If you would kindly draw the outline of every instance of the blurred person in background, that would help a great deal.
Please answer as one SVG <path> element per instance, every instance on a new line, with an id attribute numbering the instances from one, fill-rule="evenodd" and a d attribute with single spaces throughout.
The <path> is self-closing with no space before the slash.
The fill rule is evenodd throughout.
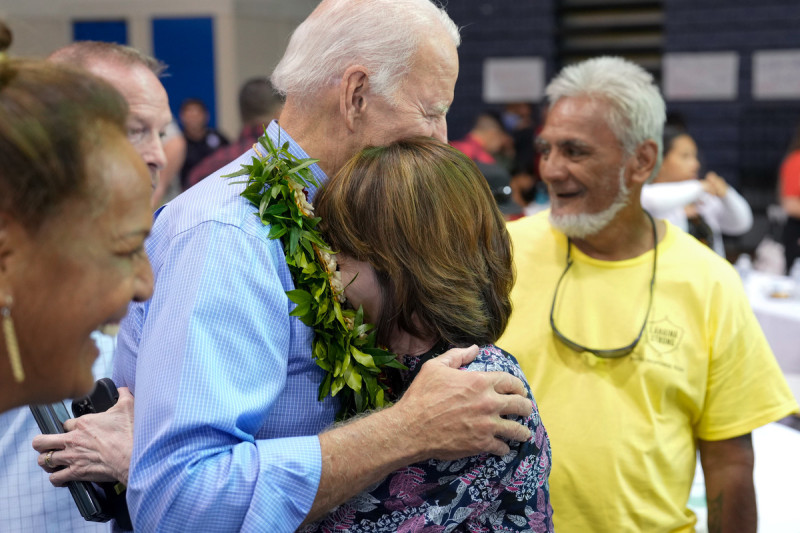
<path id="1" fill-rule="evenodd" d="M 219 148 L 229 144 L 228 139 L 219 131 L 209 126 L 210 115 L 206 104 L 198 98 L 187 98 L 182 102 L 179 113 L 180 122 L 186 143 L 186 150 L 184 162 L 181 168 L 180 175 L 182 190 L 186 190 L 189 186 L 189 175 L 192 169 L 206 157 Z"/>
<path id="2" fill-rule="evenodd" d="M 489 111 L 485 111 L 478 115 L 472 128 L 465 138 L 457 141 L 450 141 L 450 145 L 462 152 L 476 164 L 486 179 L 499 206 L 506 216 L 511 216 L 519 211 L 518 206 L 512 201 L 511 176 L 505 163 L 510 159 L 503 153 L 512 148 L 511 138 L 506 132 L 499 116 Z"/>
<path id="3" fill-rule="evenodd" d="M 536 146 L 541 154 L 540 173 L 550 192 L 551 210 L 509 224 L 517 277 L 511 296 L 514 310 L 498 345 L 517 357 L 534 391 L 554 449 L 551 485 L 555 530 L 564 533 L 635 531 L 694 531 L 696 519 L 687 504 L 694 477 L 698 450 L 705 478 L 709 531 L 755 532 L 757 521 L 751 431 L 799 410 L 755 317 L 736 271 L 720 256 L 668 222 L 654 220 L 640 205 L 640 191 L 659 172 L 665 105 L 650 73 L 622 58 L 599 57 L 568 66 L 546 87 L 550 108 Z"/>
<path id="4" fill-rule="evenodd" d="M 163 131 L 162 143 L 166 159 L 166 164 L 160 174 L 158 184 L 154 191 L 151 204 L 154 211 L 159 207 L 176 197 L 181 192 L 180 177 L 180 171 L 184 163 L 186 155 L 187 142 L 174 118 Z"/>
<path id="5" fill-rule="evenodd" d="M 663 161 L 660 171 L 653 181 L 642 188 L 641 205 L 657 219 L 665 219 L 677 227 L 689 233 L 725 258 L 723 235 L 739 236 L 749 231 L 753 223 L 753 214 L 748 202 L 716 172 L 707 172 L 703 179 L 699 179 L 700 165 L 697 146 L 692 137 L 684 130 L 675 126 L 665 126 L 663 138 Z"/>
<path id="6" fill-rule="evenodd" d="M 7 364 L 0 366 L 0 411 L 29 403 L 48 403 L 88 393 L 93 383 L 92 366 L 99 353 L 92 335 L 99 328 L 114 326 L 122 319 L 131 300 L 144 301 L 152 294 L 153 277 L 143 246 L 151 225 L 150 197 L 151 182 L 147 167 L 126 137 L 127 107 L 123 98 L 110 85 L 85 72 L 41 61 L 4 61 L 0 63 L 0 249 L 0 303 L 3 327 L 0 353 Z M 3 470 L 2 483 L 11 483 L 0 490 L 0 530 L 13 531 L 71 530 L 69 522 L 46 524 L 49 511 L 65 509 L 54 501 L 45 502 L 39 513 L 22 517 L 33 510 L 26 489 L 32 482 L 28 468 L 16 470 L 23 462 L 18 461 Z M 4 425 L 3 442 L 16 436 L 18 427 Z M 81 518 L 66 490 L 64 496 L 75 514 Z"/>
<path id="7" fill-rule="evenodd" d="M 472 128 L 463 139 L 450 141 L 450 144 L 476 162 L 487 164 L 498 164 L 496 157 L 510 144 L 511 140 L 498 116 L 486 111 L 477 116 Z"/>
<path id="8" fill-rule="evenodd" d="M 193 168 L 189 174 L 189 186 L 193 186 L 204 178 L 233 160 L 250 148 L 264 132 L 267 125 L 273 120 L 278 120 L 283 104 L 283 99 L 275 90 L 267 78 L 261 77 L 248 80 L 242 85 L 239 95 L 239 104 L 240 118 L 243 126 L 238 138 L 234 143 L 219 148 L 205 158 Z"/>
<path id="9" fill-rule="evenodd" d="M 515 220 L 524 216 L 529 216 L 548 208 L 547 188 L 539 176 L 538 168 L 539 156 L 534 147 L 534 140 L 540 129 L 546 108 L 527 103 L 515 103 L 504 106 L 503 121 L 513 139 L 514 153 L 513 164 L 511 170 L 512 176 L 510 185 L 512 190 L 512 200 L 520 208 L 518 213 L 507 218 L 510 220 Z"/>
<path id="10" fill-rule="evenodd" d="M 502 124 L 512 140 L 513 152 L 513 163 L 510 169 L 513 175 L 527 171 L 536 158 L 534 146 L 534 141 L 537 131 L 541 128 L 538 106 L 525 102 L 519 102 L 506 104 L 501 115 Z"/>
<path id="11" fill-rule="evenodd" d="M 782 235 L 782 240 L 786 262 L 785 267 L 790 270 L 800 255 L 800 125 L 797 130 L 790 144 L 785 157 L 781 165 L 779 175 L 779 191 L 780 203 L 787 216 Z"/>

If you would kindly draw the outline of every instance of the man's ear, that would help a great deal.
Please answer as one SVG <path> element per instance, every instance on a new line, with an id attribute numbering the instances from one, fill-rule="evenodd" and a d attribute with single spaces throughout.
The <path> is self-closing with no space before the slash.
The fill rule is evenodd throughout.
<path id="1" fill-rule="evenodd" d="M 646 140 L 637 147 L 634 155 L 633 162 L 634 168 L 631 176 L 634 181 L 640 184 L 645 184 L 650 177 L 656 165 L 658 158 L 658 145 L 652 140 Z"/>
<path id="2" fill-rule="evenodd" d="M 361 119 L 367 107 L 367 97 L 369 90 L 369 78 L 366 67 L 359 65 L 352 65 L 346 70 L 342 78 L 340 93 L 340 111 L 346 122 L 348 128 L 352 133 L 356 130 L 358 121 Z"/>

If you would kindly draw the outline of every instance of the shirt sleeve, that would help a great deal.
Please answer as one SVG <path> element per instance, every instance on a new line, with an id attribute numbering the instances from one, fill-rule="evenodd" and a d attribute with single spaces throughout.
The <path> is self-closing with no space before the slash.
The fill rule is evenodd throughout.
<path id="1" fill-rule="evenodd" d="M 125 326 L 120 347 L 122 361 L 135 361 L 135 407 L 134 446 L 128 488 L 128 503 L 136 531 L 290 531 L 296 529 L 312 505 L 320 479 L 321 455 L 318 437 L 258 438 L 273 406 L 285 388 L 290 337 L 288 302 L 274 266 L 283 257 L 276 240 L 266 242 L 236 227 L 209 221 L 171 239 L 159 260 L 155 292 L 147 307 L 140 335 L 134 326 Z M 139 336 L 137 355 L 129 352 Z"/>
<path id="2" fill-rule="evenodd" d="M 720 198 L 721 208 L 718 214 L 717 219 L 721 232 L 727 235 L 741 235 L 749 231 L 753 224 L 753 217 L 752 210 L 749 204 L 734 188 L 729 186 L 726 195 L 722 198 Z"/>
<path id="3" fill-rule="evenodd" d="M 765 337 L 752 311 L 740 282 L 732 268 L 725 273 L 714 287 L 709 309 L 712 340 L 705 405 L 697 427 L 698 438 L 712 441 L 728 439 L 746 434 L 763 425 L 780 419 L 797 411 L 797 405 Z"/>
<path id="4" fill-rule="evenodd" d="M 699 199 L 703 193 L 702 184 L 697 180 L 691 180 L 682 182 L 668 183 L 653 183 L 645 185 L 642 189 L 641 196 L 641 201 L 642 207 L 652 214 L 656 218 L 665 218 L 674 210 L 685 206 Z"/>

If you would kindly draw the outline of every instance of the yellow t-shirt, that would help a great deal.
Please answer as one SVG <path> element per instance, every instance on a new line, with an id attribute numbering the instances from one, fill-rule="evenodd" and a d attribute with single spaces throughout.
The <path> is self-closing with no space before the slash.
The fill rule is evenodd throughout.
<path id="1" fill-rule="evenodd" d="M 513 242 L 517 281 L 512 293 L 513 312 L 507 328 L 497 345 L 515 355 L 527 376 L 552 443 L 553 465 L 550 480 L 555 530 L 560 533 L 693 531 L 696 518 L 686 506 L 695 469 L 696 439 L 717 440 L 733 438 L 796 411 L 797 406 L 755 318 L 735 270 L 728 263 L 687 234 L 668 224 L 666 234 L 658 248 L 656 278 L 652 307 L 644 335 L 632 354 L 613 360 L 571 350 L 555 338 L 548 321 L 557 281 L 566 266 L 566 237 L 550 228 L 546 212 L 508 224 Z M 629 260 L 610 262 L 590 258 L 572 246 L 573 265 L 562 281 L 554 314 L 555 326 L 572 341 L 595 349 L 616 348 L 632 343 L 642 325 L 647 310 L 653 251 Z"/>

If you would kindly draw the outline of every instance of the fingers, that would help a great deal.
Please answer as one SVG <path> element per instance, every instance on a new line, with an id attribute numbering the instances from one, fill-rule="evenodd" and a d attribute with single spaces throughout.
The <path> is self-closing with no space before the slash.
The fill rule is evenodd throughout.
<path id="1" fill-rule="evenodd" d="M 713 171 L 709 171 L 706 175 L 704 181 L 708 182 L 712 189 L 710 193 L 720 197 L 724 197 L 727 193 L 728 186 L 726 181 L 719 175 Z"/>
<path id="2" fill-rule="evenodd" d="M 533 412 L 533 404 L 529 398 L 516 395 L 507 395 L 503 398 L 506 404 L 500 407 L 499 412 L 500 416 L 506 416 L 526 418 Z"/>
<path id="3" fill-rule="evenodd" d="M 77 419 L 73 418 L 66 420 L 63 424 L 63 425 L 65 432 L 69 432 L 75 430 L 77 422 Z M 92 416 L 90 415 L 83 415 L 86 416 Z"/>
<path id="4" fill-rule="evenodd" d="M 53 486 L 58 487 L 63 487 L 68 483 L 74 481 L 80 481 L 81 479 L 75 477 L 74 473 L 72 472 L 70 468 L 64 467 L 54 472 L 49 476 L 49 480 Z"/>
<path id="5" fill-rule="evenodd" d="M 503 456 L 509 453 L 510 449 L 509 445 L 503 441 L 497 438 L 492 440 L 491 444 L 485 451 L 494 455 Z"/>
<path id="6" fill-rule="evenodd" d="M 518 378 L 508 373 L 496 371 L 498 372 L 489 372 L 494 384 L 494 390 L 499 394 L 513 394 L 525 397 L 527 395 L 525 387 L 522 381 Z"/>
<path id="7" fill-rule="evenodd" d="M 531 429 L 527 426 L 508 420 L 500 419 L 497 424 L 495 437 L 485 446 L 483 451 L 499 456 L 503 456 L 509 453 L 510 447 L 507 441 L 525 442 L 532 438 Z"/>
<path id="8" fill-rule="evenodd" d="M 128 398 L 133 399 L 133 395 L 130 392 L 128 387 L 119 387 L 118 390 L 119 396 L 118 401 Z"/>
<path id="9" fill-rule="evenodd" d="M 455 369 L 465 366 L 473 361 L 479 352 L 478 346 L 474 345 L 466 348 L 454 348 L 435 358 L 434 361 Z"/>
<path id="10" fill-rule="evenodd" d="M 51 450 L 58 450 L 66 448 L 66 436 L 63 434 L 43 434 L 35 437 L 32 442 L 32 447 L 37 451 L 43 454 Z"/>
<path id="11" fill-rule="evenodd" d="M 40 454 L 37 458 L 37 464 L 45 471 L 52 474 L 63 468 L 66 465 L 62 462 L 57 450 L 51 450 Z"/>
<path id="12" fill-rule="evenodd" d="M 511 420 L 501 419 L 498 422 L 494 437 L 512 441 L 523 442 L 528 440 L 532 437 L 530 427 Z"/>
<path id="13" fill-rule="evenodd" d="M 52 450 L 38 456 L 37 462 L 41 468 L 50 474 L 49 479 L 54 486 L 60 487 L 71 481 L 76 480 L 67 464 L 62 457 L 65 455 L 63 450 Z"/>

